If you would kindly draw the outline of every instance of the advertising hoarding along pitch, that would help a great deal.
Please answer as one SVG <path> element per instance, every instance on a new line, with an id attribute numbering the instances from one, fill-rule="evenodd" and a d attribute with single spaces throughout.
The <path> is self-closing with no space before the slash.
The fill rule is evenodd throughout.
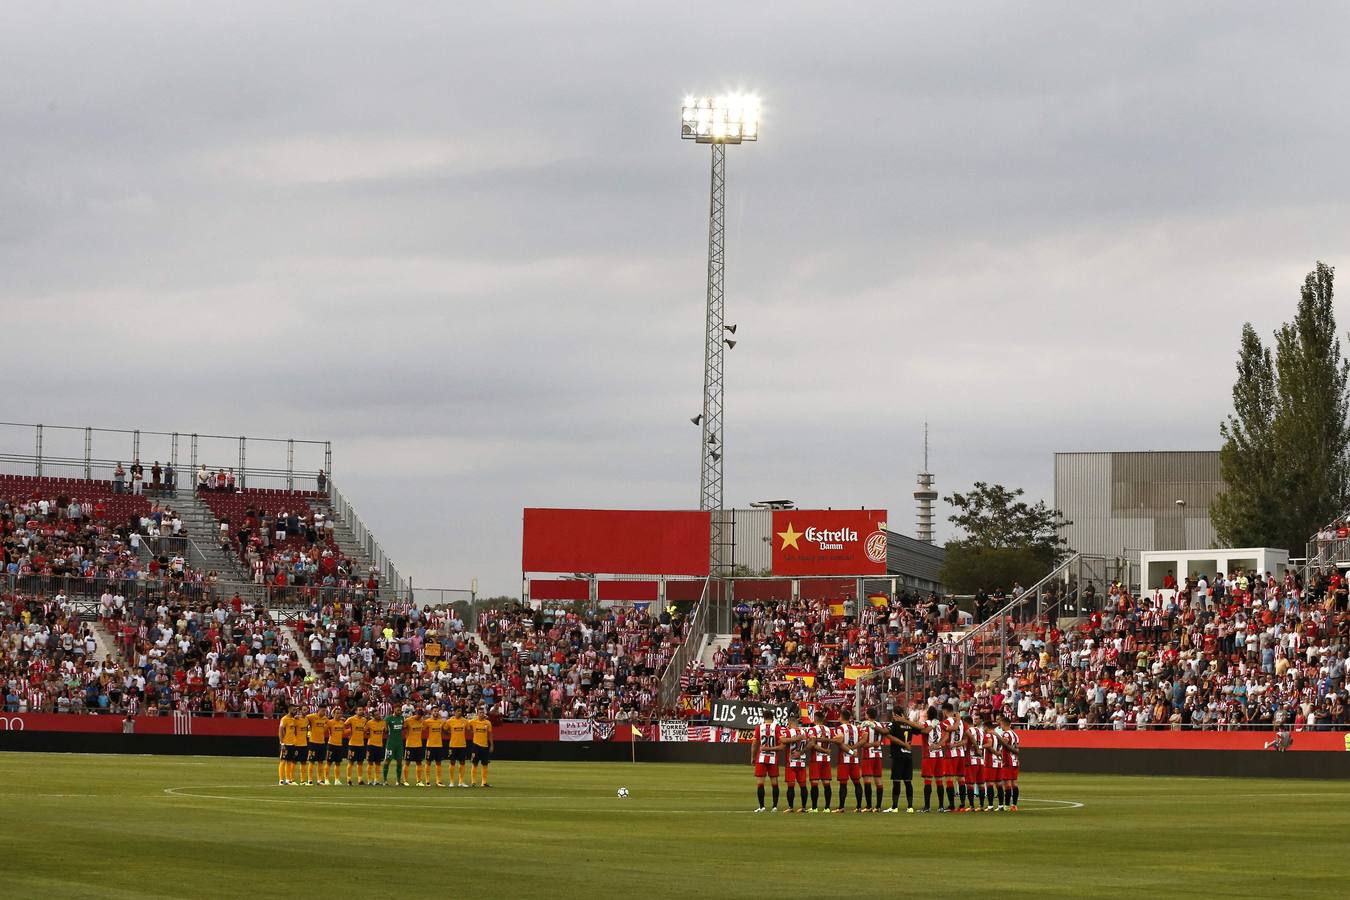
<path id="1" fill-rule="evenodd" d="M 582 573 L 707 576 L 709 569 L 710 512 L 704 511 L 664 511 L 525 508 L 522 547 L 523 571 L 543 573 Z"/>
<path id="2" fill-rule="evenodd" d="M 775 510 L 772 519 L 772 567 L 774 575 L 791 576 L 832 575 L 886 575 L 886 530 L 887 512 L 883 510 Z"/>

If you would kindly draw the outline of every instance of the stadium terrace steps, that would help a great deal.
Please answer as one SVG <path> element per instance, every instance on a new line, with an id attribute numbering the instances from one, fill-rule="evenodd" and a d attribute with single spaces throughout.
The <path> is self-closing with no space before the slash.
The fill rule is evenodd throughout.
<path id="1" fill-rule="evenodd" d="M 282 625 L 280 631 L 290 648 L 296 655 L 308 675 L 312 677 L 318 673 L 309 655 L 308 650 L 301 642 L 297 636 L 293 627 L 288 625 Z"/>
<path id="2" fill-rule="evenodd" d="M 496 657 L 492 652 L 489 646 L 482 636 L 477 631 L 468 632 L 485 659 L 488 661 L 490 668 L 495 668 Z"/>
<path id="3" fill-rule="evenodd" d="M 699 658 L 701 669 L 713 669 L 714 654 L 720 649 L 726 649 L 731 643 L 735 635 L 731 633 L 723 633 L 715 634 L 711 633 L 706 636 Z"/>
<path id="4" fill-rule="evenodd" d="M 95 618 L 88 622 L 97 646 L 97 658 L 101 660 L 111 657 L 124 667 L 128 667 L 128 662 L 121 652 L 114 637 L 102 622 Z"/>
<path id="5" fill-rule="evenodd" d="M 349 558 L 356 561 L 360 566 L 362 575 L 369 571 L 372 561 L 346 524 L 335 513 L 331 503 L 326 500 L 310 499 L 310 505 L 333 521 L 332 539 L 343 553 Z"/>
<path id="6" fill-rule="evenodd" d="M 208 567 L 216 571 L 225 582 L 251 583 L 251 573 L 246 572 L 241 562 L 232 554 L 222 549 L 219 544 L 219 520 L 208 506 L 191 491 L 180 489 L 177 496 L 169 499 L 168 505 L 179 513 L 187 529 L 189 536 L 200 552 Z M 258 599 L 254 596 L 244 599 Z"/>
<path id="7" fill-rule="evenodd" d="M 251 585 L 252 575 L 234 555 L 221 549 L 219 545 L 219 527 L 221 519 L 206 502 L 190 491 L 181 491 L 172 505 L 182 516 L 204 557 L 214 566 L 219 563 L 218 571 L 223 579 Z M 334 515 L 330 502 L 307 495 L 304 500 L 311 509 L 321 512 L 334 522 L 332 538 L 342 552 L 356 563 L 362 576 L 368 571 L 372 561 L 365 553 L 348 528 Z M 243 599 L 256 600 L 262 597 L 263 589 L 257 588 L 252 593 L 242 592 Z"/>

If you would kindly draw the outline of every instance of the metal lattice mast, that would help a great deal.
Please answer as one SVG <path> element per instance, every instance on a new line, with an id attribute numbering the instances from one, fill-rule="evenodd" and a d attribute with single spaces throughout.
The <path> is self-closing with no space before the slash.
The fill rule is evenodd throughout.
<path id="1" fill-rule="evenodd" d="M 723 507 L 723 462 L 724 342 L 725 184 L 725 144 L 715 142 L 711 147 L 711 179 L 707 282 L 700 491 L 700 510 L 720 511 Z M 722 525 L 721 516 L 713 515 L 710 545 L 710 561 L 714 571 L 721 565 Z"/>
<path id="2" fill-rule="evenodd" d="M 709 551 L 710 571 L 717 574 L 727 563 L 725 529 L 721 513 L 723 507 L 724 423 L 724 351 L 736 344 L 726 334 L 736 332 L 736 325 L 724 325 L 725 210 L 725 163 L 726 145 L 758 141 L 760 104 L 754 95 L 732 94 L 715 97 L 686 97 L 681 110 L 681 138 L 711 145 L 712 152 L 705 334 L 704 385 L 701 415 L 692 420 L 701 425 L 700 510 L 712 512 Z"/>

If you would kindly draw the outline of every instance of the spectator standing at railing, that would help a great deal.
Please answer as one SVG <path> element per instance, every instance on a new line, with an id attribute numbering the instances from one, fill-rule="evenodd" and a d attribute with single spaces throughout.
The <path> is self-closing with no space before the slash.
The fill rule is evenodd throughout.
<path id="1" fill-rule="evenodd" d="M 328 478 L 322 468 L 318 470 L 316 480 L 317 492 L 321 495 L 326 496 Z"/>
<path id="2" fill-rule="evenodd" d="M 166 464 L 163 471 L 164 489 L 167 494 L 172 497 L 176 496 L 176 472 L 171 462 Z"/>
<path id="3" fill-rule="evenodd" d="M 131 490 L 133 495 L 142 495 L 144 490 L 144 469 L 138 458 L 133 461 L 130 474 L 131 476 Z"/>
<path id="4" fill-rule="evenodd" d="M 201 464 L 198 469 L 196 475 L 196 489 L 200 492 L 210 490 L 211 486 L 211 477 L 205 465 Z"/>
<path id="5" fill-rule="evenodd" d="M 153 494 L 157 497 L 161 495 L 163 471 L 159 461 L 155 460 L 151 468 L 152 488 Z"/>
<path id="6" fill-rule="evenodd" d="M 124 492 L 124 484 L 126 476 L 126 472 L 121 462 L 117 461 L 113 476 L 113 489 L 115 494 L 120 494 Z"/>

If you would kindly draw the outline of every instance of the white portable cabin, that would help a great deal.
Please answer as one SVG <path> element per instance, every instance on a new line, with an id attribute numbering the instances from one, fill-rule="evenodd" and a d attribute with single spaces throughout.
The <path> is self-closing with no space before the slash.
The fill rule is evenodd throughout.
<path id="1" fill-rule="evenodd" d="M 1204 576 L 1211 581 L 1217 572 L 1254 571 L 1263 574 L 1270 571 L 1277 579 L 1282 579 L 1288 566 L 1289 555 L 1286 550 L 1270 548 L 1230 548 L 1226 549 L 1142 551 L 1140 555 L 1140 573 L 1142 590 L 1146 593 L 1162 590 L 1165 577 L 1170 571 L 1180 585 L 1189 576 Z"/>

